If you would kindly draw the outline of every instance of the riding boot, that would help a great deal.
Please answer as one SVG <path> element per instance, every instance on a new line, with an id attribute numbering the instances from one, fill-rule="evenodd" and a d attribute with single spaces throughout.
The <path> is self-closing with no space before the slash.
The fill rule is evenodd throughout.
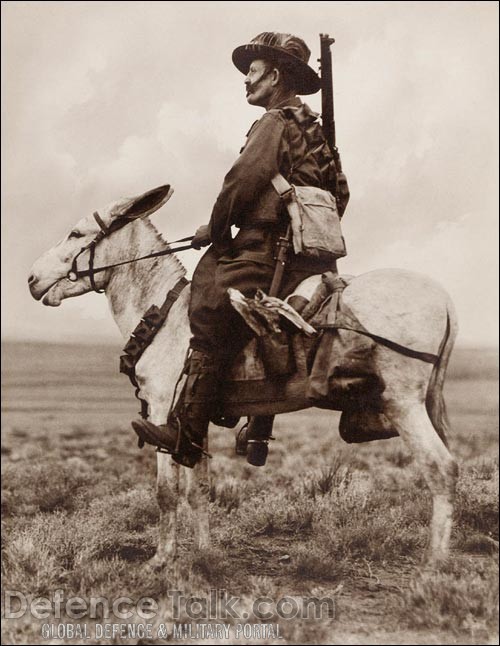
<path id="1" fill-rule="evenodd" d="M 219 379 L 220 368 L 218 360 L 207 354 L 194 350 L 191 354 L 185 370 L 187 378 L 178 400 L 170 414 L 166 424 L 156 425 L 145 419 L 135 420 L 132 425 L 140 440 L 140 446 L 146 443 L 156 446 L 161 450 L 171 453 L 175 461 L 184 466 L 192 468 L 201 458 L 204 452 L 203 446 L 207 433 L 210 419 L 215 410 Z"/>
<path id="2" fill-rule="evenodd" d="M 201 458 L 204 452 L 204 442 L 207 435 L 209 422 L 214 413 L 216 405 L 220 374 L 220 362 L 214 356 L 195 350 L 190 355 L 187 379 L 179 404 L 179 420 L 181 428 L 181 436 L 178 451 L 173 455 L 173 459 L 184 466 L 193 467 Z"/>

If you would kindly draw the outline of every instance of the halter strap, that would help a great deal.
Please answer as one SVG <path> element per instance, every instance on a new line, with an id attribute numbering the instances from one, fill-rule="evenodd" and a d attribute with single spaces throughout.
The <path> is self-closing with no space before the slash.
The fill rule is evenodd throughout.
<path id="1" fill-rule="evenodd" d="M 101 230 L 101 232 L 105 235 L 109 235 L 110 230 L 109 229 L 105 224 L 101 217 L 99 215 L 97 211 L 96 210 L 93 214 L 94 217 Z"/>
<path id="2" fill-rule="evenodd" d="M 97 293 L 104 293 L 105 289 L 98 289 L 95 282 L 94 262 L 96 243 L 94 240 L 90 245 L 89 252 L 89 268 L 88 270 L 89 274 L 89 278 L 92 289 Z"/>
<path id="3" fill-rule="evenodd" d="M 105 237 L 111 235 L 116 229 L 116 227 L 108 227 L 96 211 L 93 216 L 99 226 L 100 230 L 92 241 L 86 246 L 81 248 L 74 258 L 72 264 L 71 268 L 66 277 L 71 281 L 75 282 L 80 278 L 89 277 L 90 283 L 93 290 L 98 293 L 103 293 L 105 290 L 98 289 L 95 281 L 95 274 L 99 273 L 112 268 L 146 259 L 158 257 L 193 248 L 191 244 L 178 247 L 173 249 L 169 248 L 140 257 L 96 268 L 94 267 L 95 249 L 98 243 Z M 77 262 L 80 255 L 87 250 L 89 250 L 89 264 L 87 270 L 78 270 Z M 171 244 L 190 241 L 194 240 L 194 236 L 189 236 L 172 242 Z"/>

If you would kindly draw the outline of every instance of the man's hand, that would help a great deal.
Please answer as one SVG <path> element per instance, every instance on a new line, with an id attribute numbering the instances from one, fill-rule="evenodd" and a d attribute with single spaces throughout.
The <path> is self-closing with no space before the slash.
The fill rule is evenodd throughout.
<path id="1" fill-rule="evenodd" d="M 208 225 L 201 225 L 197 230 L 193 239 L 191 243 L 192 247 L 198 250 L 204 247 L 210 245 L 211 241 L 208 231 Z"/>

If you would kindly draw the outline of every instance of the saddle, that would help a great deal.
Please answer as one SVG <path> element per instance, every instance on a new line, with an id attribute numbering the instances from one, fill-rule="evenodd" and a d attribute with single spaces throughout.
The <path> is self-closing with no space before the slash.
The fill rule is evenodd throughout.
<path id="1" fill-rule="evenodd" d="M 237 358 L 223 387 L 222 401 L 223 410 L 222 417 L 236 417 L 240 415 L 268 415 L 313 407 L 343 411 L 339 428 L 341 436 L 346 442 L 361 442 L 398 436 L 381 413 L 381 394 L 385 387 L 374 360 L 376 341 L 367 334 L 362 325 L 343 303 L 342 293 L 351 280 L 330 272 L 306 280 L 285 302 L 258 292 L 254 299 L 248 299 L 236 290 L 229 290 L 230 301 L 254 332 L 255 337 Z"/>
<path id="2" fill-rule="evenodd" d="M 382 394 L 386 386 L 378 369 L 377 348 L 384 345 L 404 355 L 434 364 L 441 351 L 434 334 L 415 336 L 406 321 L 416 321 L 419 329 L 425 330 L 427 313 L 409 289 L 410 277 L 402 271 L 397 279 L 389 270 L 378 270 L 354 279 L 331 272 L 307 278 L 285 302 L 258 292 L 254 299 L 248 299 L 236 290 L 229 290 L 230 301 L 256 335 L 237 357 L 219 391 L 219 407 L 212 420 L 215 424 L 232 428 L 242 416 L 266 416 L 314 407 L 342 411 L 339 430 L 342 438 L 348 442 L 360 442 L 393 437 L 397 435 L 383 415 Z M 168 294 L 163 307 L 149 310 L 134 331 L 121 359 L 121 371 L 127 374 L 136 388 L 136 395 L 141 401 L 141 416 L 147 419 L 148 403 L 140 398 L 140 390 L 135 377 L 135 364 L 160 327 L 171 306 L 188 281 L 181 279 Z M 389 297 L 384 288 L 389 279 L 393 288 Z"/>

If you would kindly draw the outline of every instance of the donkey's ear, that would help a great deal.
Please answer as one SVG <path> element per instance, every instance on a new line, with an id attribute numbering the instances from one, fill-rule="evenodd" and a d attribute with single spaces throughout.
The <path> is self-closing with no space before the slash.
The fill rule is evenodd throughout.
<path id="1" fill-rule="evenodd" d="M 167 202 L 173 193 L 173 188 L 169 185 L 164 185 L 151 190 L 131 200 L 121 217 L 131 220 L 146 217 L 155 212 Z"/>

